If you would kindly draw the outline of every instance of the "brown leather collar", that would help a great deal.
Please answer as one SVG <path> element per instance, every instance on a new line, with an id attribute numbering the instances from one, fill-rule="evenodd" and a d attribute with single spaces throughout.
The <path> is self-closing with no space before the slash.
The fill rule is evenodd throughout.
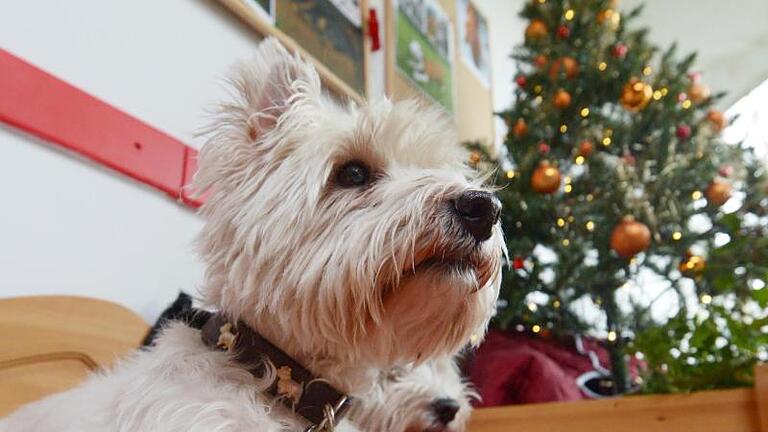
<path id="1" fill-rule="evenodd" d="M 327 382 L 315 376 L 292 358 L 242 322 L 232 323 L 222 314 L 214 314 L 202 327 L 201 333 L 204 343 L 211 348 L 232 352 L 236 361 L 257 378 L 262 378 L 268 369 L 274 367 L 275 378 L 267 393 L 278 398 L 288 407 L 311 423 L 307 430 L 332 430 L 349 408 L 351 398 L 336 389 Z"/>

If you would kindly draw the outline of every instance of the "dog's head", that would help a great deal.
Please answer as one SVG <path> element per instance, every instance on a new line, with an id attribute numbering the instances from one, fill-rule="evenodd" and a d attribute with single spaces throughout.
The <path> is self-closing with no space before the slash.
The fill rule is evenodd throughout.
<path id="1" fill-rule="evenodd" d="M 348 418 L 362 430 L 376 432 L 464 432 L 471 413 L 470 400 L 478 396 L 462 378 L 454 362 L 449 357 L 442 357 L 414 367 L 394 368 L 381 373 L 373 388 L 363 396 L 355 398 Z"/>
<path id="2" fill-rule="evenodd" d="M 235 100 L 223 104 L 200 155 L 196 186 L 212 193 L 202 210 L 206 220 L 198 243 L 207 266 L 205 295 L 212 304 L 259 329 L 276 328 L 291 340 L 292 350 L 370 363 L 384 367 L 457 351 L 474 335 L 482 334 L 496 306 L 504 244 L 498 221 L 500 202 L 483 188 L 464 165 L 466 157 L 443 114 L 410 101 L 393 104 L 387 101 L 361 107 L 341 106 L 322 93 L 320 81 L 314 68 L 270 39 L 259 45 L 255 59 L 237 66 L 232 81 Z"/>

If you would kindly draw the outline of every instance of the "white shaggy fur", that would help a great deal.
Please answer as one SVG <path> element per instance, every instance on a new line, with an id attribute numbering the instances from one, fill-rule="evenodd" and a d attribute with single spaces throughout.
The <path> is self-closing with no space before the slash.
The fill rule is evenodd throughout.
<path id="1" fill-rule="evenodd" d="M 349 420 L 362 430 L 367 431 L 410 432 L 464 432 L 471 413 L 471 399 L 478 399 L 477 395 L 462 378 L 455 363 L 451 358 L 444 357 L 427 362 L 415 367 L 395 368 L 388 371 L 382 371 L 373 388 L 362 397 L 356 399 L 349 414 Z M 447 425 L 441 424 L 437 419 L 431 405 L 438 399 L 450 399 L 458 403 L 459 409 L 454 419 Z"/>
<path id="2" fill-rule="evenodd" d="M 287 52 L 272 38 L 260 44 L 254 60 L 236 66 L 233 81 L 233 101 L 222 104 L 201 153 L 196 185 L 212 193 L 201 211 L 206 221 L 199 238 L 199 249 L 208 269 L 202 295 L 210 306 L 250 325 L 309 369 L 351 396 L 363 396 L 374 387 L 378 371 L 455 354 L 474 335 L 483 334 L 494 309 L 500 283 L 500 266 L 505 249 L 498 224 L 489 240 L 479 243 L 468 235 L 453 213 L 451 201 L 468 189 L 483 189 L 464 166 L 465 155 L 443 114 L 412 102 L 392 103 L 385 101 L 361 107 L 341 107 L 322 94 L 319 77 L 312 66 Z M 138 354 L 75 389 L 27 406 L 0 423 L 0 431 L 111 431 L 297 431 L 305 426 L 301 419 L 261 392 L 269 383 L 259 382 L 232 362 L 228 354 L 209 350 L 201 342 L 198 332 L 177 324 L 166 330 L 151 351 Z M 362 188 L 341 187 L 334 179 L 339 167 L 352 159 L 368 164 L 374 181 Z"/>

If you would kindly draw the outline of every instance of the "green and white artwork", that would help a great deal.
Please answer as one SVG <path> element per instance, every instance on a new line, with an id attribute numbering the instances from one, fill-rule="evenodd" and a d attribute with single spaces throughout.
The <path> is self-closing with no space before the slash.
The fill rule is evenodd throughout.
<path id="1" fill-rule="evenodd" d="M 449 111 L 453 111 L 453 64 L 451 23 L 443 9 L 434 0 L 399 0 L 397 6 L 396 41 L 396 62 L 398 70 L 418 88 Z"/>

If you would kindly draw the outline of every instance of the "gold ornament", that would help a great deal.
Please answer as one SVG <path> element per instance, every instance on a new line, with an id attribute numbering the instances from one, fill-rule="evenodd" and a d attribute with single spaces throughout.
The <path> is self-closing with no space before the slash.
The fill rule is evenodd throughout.
<path id="1" fill-rule="evenodd" d="M 518 118 L 512 128 L 513 135 L 517 138 L 521 138 L 528 134 L 528 126 L 523 118 Z"/>
<path id="2" fill-rule="evenodd" d="M 621 20 L 621 16 L 619 12 L 613 9 L 607 9 L 597 12 L 596 19 L 599 24 L 604 24 L 608 25 L 611 29 L 616 30 L 618 29 Z"/>
<path id="3" fill-rule="evenodd" d="M 571 96 L 567 91 L 563 89 L 558 89 L 553 98 L 553 104 L 556 108 L 563 109 L 567 107 L 571 104 L 571 100 L 572 100 Z"/>
<path id="4" fill-rule="evenodd" d="M 709 98 L 711 93 L 709 87 L 703 84 L 697 82 L 693 82 L 689 87 L 687 93 L 690 100 L 694 103 L 700 103 L 704 101 Z"/>
<path id="5" fill-rule="evenodd" d="M 707 201 L 711 206 L 719 207 L 726 203 L 730 199 L 732 191 L 732 187 L 727 183 L 718 179 L 714 179 L 709 185 L 705 193 Z"/>
<path id="6" fill-rule="evenodd" d="M 538 193 L 551 194 L 558 190 L 560 185 L 561 177 L 559 169 L 545 160 L 541 162 L 534 172 L 531 179 L 531 187 Z"/>
<path id="7" fill-rule="evenodd" d="M 534 18 L 526 28 L 525 35 L 527 39 L 539 39 L 544 37 L 548 35 L 548 30 L 546 24 L 542 21 Z"/>
<path id="8" fill-rule="evenodd" d="M 637 78 L 633 78 L 623 87 L 620 99 L 620 101 L 624 108 L 632 112 L 637 112 L 645 108 L 652 98 L 653 90 L 649 84 L 643 82 Z"/>
<path id="9" fill-rule="evenodd" d="M 705 269 L 706 265 L 706 261 L 703 257 L 693 254 L 689 251 L 687 251 L 684 259 L 680 263 L 678 267 L 679 271 L 684 275 L 688 277 L 693 277 L 701 273 Z"/>
<path id="10" fill-rule="evenodd" d="M 710 110 L 707 114 L 707 119 L 711 126 L 714 132 L 719 132 L 727 126 L 727 121 L 723 113 L 719 111 L 715 110 Z"/>
<path id="11" fill-rule="evenodd" d="M 637 221 L 631 216 L 625 216 L 619 224 L 613 229 L 610 240 L 610 246 L 621 258 L 630 258 L 638 253 L 647 249 L 651 243 L 651 235 L 650 231 L 646 225 Z"/>
<path id="12" fill-rule="evenodd" d="M 594 149 L 594 146 L 592 142 L 588 140 L 585 140 L 580 143 L 578 151 L 578 156 L 585 157 L 587 157 L 591 155 Z"/>
<path id="13" fill-rule="evenodd" d="M 579 68 L 577 61 L 572 57 L 568 56 L 564 56 L 553 61 L 551 65 L 549 71 L 549 78 L 554 81 L 558 79 L 561 71 L 564 72 L 567 78 L 571 79 L 577 76 Z"/>

